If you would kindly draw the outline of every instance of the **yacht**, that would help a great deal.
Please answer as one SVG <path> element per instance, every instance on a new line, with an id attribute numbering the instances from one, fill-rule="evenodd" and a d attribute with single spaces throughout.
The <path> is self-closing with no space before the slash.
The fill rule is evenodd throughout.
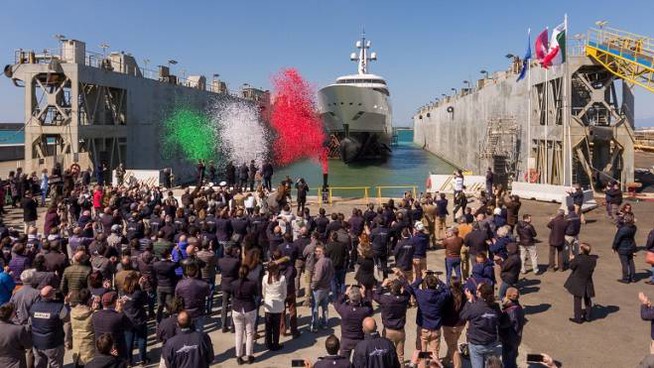
<path id="1" fill-rule="evenodd" d="M 386 80 L 382 77 L 368 72 L 368 64 L 372 61 L 378 60 L 375 52 L 369 52 L 371 44 L 365 37 L 365 32 L 360 40 L 355 43 L 359 51 L 351 54 L 350 59 L 358 63 L 358 73 L 339 77 L 335 82 L 323 88 L 318 91 L 318 110 L 321 116 L 326 132 L 330 135 L 330 156 L 339 157 L 346 163 L 372 159 L 385 159 L 391 151 L 390 145 L 392 130 L 390 95 Z"/>

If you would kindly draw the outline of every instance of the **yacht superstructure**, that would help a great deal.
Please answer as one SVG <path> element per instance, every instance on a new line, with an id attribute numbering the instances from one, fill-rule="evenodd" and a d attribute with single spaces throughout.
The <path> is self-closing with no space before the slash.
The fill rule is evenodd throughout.
<path id="1" fill-rule="evenodd" d="M 336 82 L 318 90 L 318 108 L 326 130 L 330 136 L 332 149 L 338 151 L 342 160 L 347 163 L 367 159 L 376 159 L 386 157 L 390 151 L 389 145 L 392 134 L 390 95 L 386 80 L 382 77 L 368 72 L 368 63 L 377 59 L 376 52 L 369 52 L 371 42 L 365 38 L 365 33 L 360 41 L 355 42 L 359 52 L 351 54 L 350 60 L 358 62 L 358 73 L 339 77 Z"/>

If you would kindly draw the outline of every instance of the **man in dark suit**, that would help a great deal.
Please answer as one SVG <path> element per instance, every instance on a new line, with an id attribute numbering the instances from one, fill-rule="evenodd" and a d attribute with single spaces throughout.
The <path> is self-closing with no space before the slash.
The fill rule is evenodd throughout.
<path id="1" fill-rule="evenodd" d="M 231 318 L 228 319 L 228 314 L 230 302 L 233 298 L 233 291 L 231 288 L 231 283 L 237 279 L 238 275 L 238 271 L 241 264 L 239 256 L 238 257 L 237 247 L 230 247 L 225 250 L 225 256 L 218 260 L 218 265 L 221 272 L 221 282 L 220 287 L 222 294 L 221 324 L 223 333 L 229 332 L 230 328 L 227 323 Z"/>
<path id="2" fill-rule="evenodd" d="M 551 218 L 551 219 L 547 226 L 550 230 L 549 243 L 550 245 L 548 270 L 555 270 L 559 269 L 564 272 L 564 257 L 565 233 L 567 226 L 567 222 L 564 217 L 564 211 L 560 209 L 555 217 Z M 557 266 L 555 266 L 554 258 L 556 253 L 557 257 Z"/>
<path id="3" fill-rule="evenodd" d="M 574 317 L 569 320 L 579 324 L 583 322 L 582 317 L 581 300 L 584 299 L 585 309 L 584 318 L 588 323 L 591 319 L 592 299 L 595 295 L 592 277 L 597 261 L 595 256 L 590 256 L 591 246 L 585 242 L 580 245 L 581 253 L 576 257 L 571 253 L 570 268 L 572 272 L 563 286 L 574 296 Z"/>
<path id="4" fill-rule="evenodd" d="M 32 337 L 26 325 L 19 325 L 11 322 L 12 316 L 15 315 L 15 308 L 13 303 L 6 303 L 0 306 L 0 328 L 3 332 L 0 335 L 0 365 L 3 367 L 13 368 L 26 367 L 26 350 L 32 349 Z"/>

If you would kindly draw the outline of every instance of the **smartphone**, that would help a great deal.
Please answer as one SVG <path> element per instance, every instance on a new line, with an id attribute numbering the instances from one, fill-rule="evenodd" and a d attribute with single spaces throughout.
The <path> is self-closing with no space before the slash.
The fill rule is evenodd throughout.
<path id="1" fill-rule="evenodd" d="M 292 360 L 291 361 L 291 367 L 305 367 L 305 363 L 304 360 L 298 359 L 294 359 Z"/>
<path id="2" fill-rule="evenodd" d="M 527 354 L 526 361 L 529 362 L 543 362 L 543 355 L 541 354 Z"/>
<path id="3" fill-rule="evenodd" d="M 431 359 L 432 357 L 432 352 L 419 352 L 418 357 L 418 359 Z"/>

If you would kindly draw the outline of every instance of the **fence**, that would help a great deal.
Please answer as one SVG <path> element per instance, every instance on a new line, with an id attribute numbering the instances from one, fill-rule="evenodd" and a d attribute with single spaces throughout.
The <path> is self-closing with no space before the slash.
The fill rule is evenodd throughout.
<path id="1" fill-rule="evenodd" d="M 368 202 L 369 196 L 370 186 L 346 187 L 331 187 L 331 185 L 328 189 L 328 193 L 327 202 L 329 205 L 333 205 L 333 195 L 334 191 L 355 191 L 360 192 L 363 196 L 356 196 L 356 198 L 363 198 L 365 204 Z M 317 196 L 319 205 L 323 205 L 322 188 L 317 188 Z"/>
<path id="2" fill-rule="evenodd" d="M 334 192 L 355 192 L 353 197 L 348 197 L 362 200 L 363 204 L 369 203 L 371 189 L 374 186 L 363 186 L 341 187 L 337 186 L 331 187 L 328 188 L 327 198 L 323 199 L 322 194 L 322 188 L 317 188 L 316 191 L 318 204 L 321 205 L 325 202 L 330 205 L 334 204 L 335 201 Z M 381 204 L 382 202 L 384 190 L 397 190 L 399 189 L 412 191 L 411 192 L 414 198 L 417 198 L 418 190 L 418 185 L 375 185 L 377 201 Z"/>
<path id="3" fill-rule="evenodd" d="M 398 185 L 394 186 L 376 186 L 377 192 L 377 198 L 380 205 L 382 202 L 382 197 L 383 199 L 382 193 L 384 189 L 408 189 L 412 190 L 413 198 L 417 198 L 417 186 L 415 185 Z"/>

